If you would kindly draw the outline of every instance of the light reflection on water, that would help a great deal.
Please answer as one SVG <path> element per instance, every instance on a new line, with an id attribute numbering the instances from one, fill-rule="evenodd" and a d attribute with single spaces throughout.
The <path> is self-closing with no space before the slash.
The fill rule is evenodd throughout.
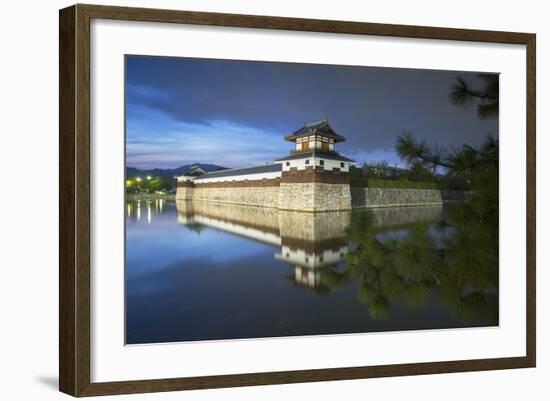
<path id="1" fill-rule="evenodd" d="M 127 202 L 126 271 L 127 344 L 197 340 L 246 338 L 481 326 L 498 324 L 498 286 L 487 285 L 488 278 L 481 284 L 466 277 L 457 278 L 440 260 L 451 263 L 452 259 L 436 256 L 450 234 L 449 229 L 438 229 L 435 224 L 445 212 L 439 206 L 361 210 L 352 212 L 306 213 L 212 203 L 167 201 L 162 199 L 148 199 Z"/>

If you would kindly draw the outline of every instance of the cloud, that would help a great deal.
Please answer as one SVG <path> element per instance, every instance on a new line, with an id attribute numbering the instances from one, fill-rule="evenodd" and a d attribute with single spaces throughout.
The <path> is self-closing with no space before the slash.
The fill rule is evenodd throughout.
<path id="1" fill-rule="evenodd" d="M 129 118 L 127 122 L 127 138 L 126 143 L 127 165 L 141 168 L 168 167 L 175 167 L 185 164 L 202 162 L 211 163 L 229 167 L 241 167 L 271 162 L 274 158 L 287 153 L 291 147 L 288 142 L 284 142 L 278 133 L 229 121 L 215 120 L 197 123 L 176 121 L 164 113 L 141 106 L 132 105 L 128 111 Z"/>
<path id="2" fill-rule="evenodd" d="M 283 136 L 298 129 L 305 123 L 328 117 L 333 128 L 348 139 L 338 147 L 343 154 L 363 160 L 380 156 L 392 163 L 397 158 L 394 149 L 397 136 L 408 130 L 421 139 L 447 147 L 480 143 L 489 131 L 498 137 L 498 119 L 479 120 L 473 108 L 463 109 L 451 105 L 448 99 L 449 88 L 456 78 L 457 72 L 424 70 L 242 61 L 136 56 L 127 56 L 127 153 L 128 163 L 158 167 L 174 167 L 189 162 L 209 162 L 235 167 L 268 161 L 288 153 L 290 145 L 282 140 Z M 467 79 L 475 83 L 476 74 L 459 73 Z"/>
<path id="3" fill-rule="evenodd" d="M 128 84 L 126 87 L 126 96 L 131 99 L 154 100 L 166 100 L 171 99 L 172 95 L 166 91 L 153 86 L 142 85 L 136 84 Z"/>

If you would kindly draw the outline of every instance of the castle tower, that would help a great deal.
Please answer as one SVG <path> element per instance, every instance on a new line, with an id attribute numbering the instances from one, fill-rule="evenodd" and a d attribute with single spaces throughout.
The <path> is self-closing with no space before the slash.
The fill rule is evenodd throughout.
<path id="1" fill-rule="evenodd" d="M 285 137 L 285 140 L 295 143 L 295 147 L 289 156 L 276 160 L 282 167 L 279 196 L 278 208 L 286 210 L 296 210 L 313 212 L 343 210 L 351 209 L 351 199 L 349 169 L 356 162 L 341 155 L 335 151 L 335 144 L 346 140 L 343 136 L 336 134 L 326 119 L 315 123 L 306 124 L 296 132 Z"/>
<path id="2" fill-rule="evenodd" d="M 189 169 L 183 173 L 183 175 L 175 177 L 177 181 L 176 182 L 176 200 L 182 201 L 185 200 L 192 200 L 193 197 L 195 184 L 194 184 L 193 180 L 201 175 L 206 174 L 204 170 L 198 166 L 194 166 Z"/>

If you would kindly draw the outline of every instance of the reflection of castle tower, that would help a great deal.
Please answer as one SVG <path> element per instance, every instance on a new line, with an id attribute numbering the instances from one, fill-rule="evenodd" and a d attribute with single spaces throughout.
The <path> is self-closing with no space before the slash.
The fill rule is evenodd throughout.
<path id="1" fill-rule="evenodd" d="M 272 208 L 243 206 L 209 202 L 177 201 L 178 223 L 184 225 L 191 230 L 199 232 L 208 227 L 255 240 L 272 246 L 278 249 L 273 258 L 287 263 L 294 269 L 292 280 L 298 284 L 319 290 L 321 286 L 321 271 L 323 267 L 332 267 L 338 265 L 349 251 L 348 246 L 348 235 L 351 225 L 352 211 L 339 211 L 320 213 L 307 213 L 295 211 L 279 210 Z M 441 214 L 441 206 L 376 209 L 369 212 L 373 220 L 373 226 L 382 232 L 389 227 L 401 227 L 406 224 L 422 221 L 433 221 Z"/>
<path id="2" fill-rule="evenodd" d="M 279 251 L 274 254 L 274 258 L 285 262 L 294 267 L 294 282 L 310 287 L 317 287 L 320 283 L 320 277 L 319 268 L 339 263 L 348 252 L 347 241 L 347 231 L 350 225 L 350 219 L 351 213 L 347 211 L 321 213 L 317 214 L 278 210 L 267 208 L 252 207 L 201 202 L 177 201 L 178 222 L 185 225 L 191 229 L 195 229 L 199 225 L 214 228 L 262 242 L 276 247 Z"/>
<path id="3" fill-rule="evenodd" d="M 335 133 L 326 119 L 318 122 L 307 124 L 292 134 L 285 137 L 286 140 L 294 143 L 294 149 L 289 156 L 277 159 L 274 163 L 260 166 L 207 172 L 195 167 L 177 177 L 177 189 L 176 200 L 197 200 L 213 202 L 279 208 L 284 210 L 317 211 L 351 210 L 351 195 L 349 183 L 349 168 L 355 162 L 335 152 L 335 143 L 346 141 L 344 137 Z"/>
<path id="4" fill-rule="evenodd" d="M 292 245 L 285 244 L 285 239 L 281 248 L 281 252 L 274 255 L 276 259 L 286 262 L 294 266 L 294 281 L 298 284 L 313 288 L 318 287 L 321 283 L 321 275 L 320 268 L 338 264 L 349 251 L 345 237 L 343 238 L 334 238 L 330 243 L 323 241 L 316 243 L 308 241 L 303 241 L 302 244 L 297 244 L 295 240 Z"/>

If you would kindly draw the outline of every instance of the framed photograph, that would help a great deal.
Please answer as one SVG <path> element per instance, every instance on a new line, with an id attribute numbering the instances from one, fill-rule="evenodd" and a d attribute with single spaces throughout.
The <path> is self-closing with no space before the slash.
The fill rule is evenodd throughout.
<path id="1" fill-rule="evenodd" d="M 535 367 L 535 34 L 85 5 L 75 5 L 60 11 L 60 391 L 75 396 L 84 396 Z"/>

